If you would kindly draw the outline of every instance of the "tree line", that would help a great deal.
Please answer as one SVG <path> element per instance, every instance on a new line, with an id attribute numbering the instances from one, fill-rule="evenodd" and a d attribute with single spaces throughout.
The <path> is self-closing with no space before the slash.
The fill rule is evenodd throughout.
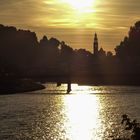
<path id="1" fill-rule="evenodd" d="M 49 39 L 45 35 L 39 42 L 35 33 L 27 30 L 16 29 L 18 28 L 0 25 L 0 77 L 11 77 L 9 76 L 26 78 L 31 77 L 58 77 L 56 76 L 63 77 L 67 76 L 74 77 L 88 77 L 91 81 L 93 76 L 96 82 L 103 82 L 107 81 L 112 82 L 117 81 L 121 82 L 128 81 L 132 83 L 140 83 L 139 79 L 137 78 L 140 73 L 140 21 L 137 21 L 130 29 L 128 36 L 124 37 L 123 41 L 121 41 L 119 45 L 115 47 L 115 52 L 114 56 L 111 52 L 106 52 L 101 50 L 99 55 L 95 57 L 92 53 L 84 49 L 75 50 L 71 47 L 67 45 L 64 41 L 60 41 L 53 37 Z"/>

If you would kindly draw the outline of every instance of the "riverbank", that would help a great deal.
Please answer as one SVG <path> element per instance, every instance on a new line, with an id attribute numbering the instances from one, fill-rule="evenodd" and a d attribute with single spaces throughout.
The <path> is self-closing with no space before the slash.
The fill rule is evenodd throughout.
<path id="1" fill-rule="evenodd" d="M 41 84 L 37 82 L 35 82 L 29 79 L 4 79 L 0 81 L 0 94 L 12 94 L 26 92 L 38 90 L 41 90 L 45 88 L 46 87 Z"/>
<path id="2" fill-rule="evenodd" d="M 50 82 L 59 83 L 68 83 L 69 80 L 72 83 L 76 83 L 80 85 L 97 85 L 102 86 L 102 85 L 106 86 L 110 85 L 119 86 L 140 86 L 140 75 L 115 75 L 109 74 L 111 75 L 73 75 L 75 76 L 71 75 L 70 76 L 68 75 L 47 75 L 32 77 L 30 77 L 36 81 L 40 81 L 42 83 Z"/>

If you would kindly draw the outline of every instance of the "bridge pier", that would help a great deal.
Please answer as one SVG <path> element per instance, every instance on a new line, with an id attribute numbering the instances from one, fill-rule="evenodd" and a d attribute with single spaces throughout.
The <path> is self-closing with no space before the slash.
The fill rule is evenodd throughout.
<path id="1" fill-rule="evenodd" d="M 71 86 L 71 81 L 70 79 L 67 83 L 67 93 L 70 93 L 71 89 L 72 91 Z M 61 86 L 62 83 L 61 82 L 57 82 L 57 87 Z"/>
<path id="2" fill-rule="evenodd" d="M 68 82 L 67 85 L 67 93 L 70 93 L 71 89 L 72 91 L 71 86 L 71 82 Z"/>

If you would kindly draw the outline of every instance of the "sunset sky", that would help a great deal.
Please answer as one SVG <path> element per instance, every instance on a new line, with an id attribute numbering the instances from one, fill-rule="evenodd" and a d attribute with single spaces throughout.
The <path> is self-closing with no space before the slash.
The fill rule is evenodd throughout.
<path id="1" fill-rule="evenodd" d="M 70 46 L 74 48 L 84 48 L 88 50 L 92 51 L 92 45 L 94 32 L 97 32 L 99 39 L 99 43 L 105 50 L 109 50 L 113 51 L 115 47 L 123 38 L 128 32 L 131 25 L 133 25 L 136 21 L 140 20 L 140 0 L 21 0 L 23 1 L 15 0 L 0 0 L 0 24 L 8 25 L 12 25 L 24 29 L 28 29 L 37 33 L 39 40 L 43 35 L 47 35 L 49 37 L 55 37 L 62 41 L 63 40 Z"/>

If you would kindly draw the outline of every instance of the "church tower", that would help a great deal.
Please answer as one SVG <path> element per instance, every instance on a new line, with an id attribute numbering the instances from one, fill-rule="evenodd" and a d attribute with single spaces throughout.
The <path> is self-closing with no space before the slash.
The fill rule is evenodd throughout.
<path id="1" fill-rule="evenodd" d="M 94 39 L 93 48 L 93 52 L 94 56 L 97 56 L 98 54 L 98 38 L 96 33 L 95 32 Z"/>

